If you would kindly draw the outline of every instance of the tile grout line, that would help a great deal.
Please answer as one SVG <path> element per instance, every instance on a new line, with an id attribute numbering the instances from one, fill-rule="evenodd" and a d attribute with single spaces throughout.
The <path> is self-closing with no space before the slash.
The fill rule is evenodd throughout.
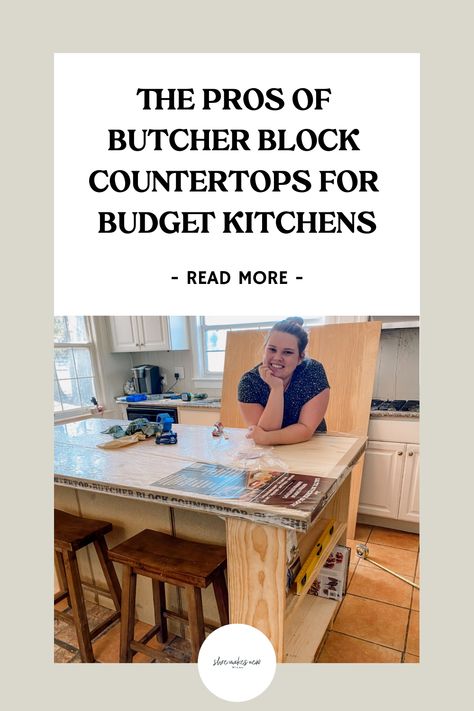
<path id="1" fill-rule="evenodd" d="M 402 605 L 391 602 L 389 602 L 375 598 L 372 598 L 366 595 L 362 595 L 348 591 L 347 594 L 348 594 L 361 599 L 365 599 L 370 601 L 377 602 L 399 608 L 400 609 L 410 610 L 411 608 L 410 606 L 406 607 Z"/>
<path id="2" fill-rule="evenodd" d="M 399 653 L 403 657 L 403 650 L 392 647 L 386 644 L 384 644 L 352 635 L 345 632 L 341 632 L 336 630 L 331 630 L 329 631 L 346 637 L 377 646 Z M 323 650 L 323 649 L 321 651 L 318 658 Z"/>

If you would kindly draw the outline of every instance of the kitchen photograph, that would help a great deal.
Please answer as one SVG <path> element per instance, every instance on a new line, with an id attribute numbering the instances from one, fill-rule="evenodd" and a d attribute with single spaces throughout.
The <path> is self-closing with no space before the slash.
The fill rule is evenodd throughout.
<path id="1" fill-rule="evenodd" d="M 419 663 L 419 513 L 419 316 L 272 316 L 55 316 L 54 321 L 54 585 L 54 662 L 59 663 L 195 663 L 205 636 L 222 625 L 241 622 L 260 629 L 272 643 L 278 663 Z"/>

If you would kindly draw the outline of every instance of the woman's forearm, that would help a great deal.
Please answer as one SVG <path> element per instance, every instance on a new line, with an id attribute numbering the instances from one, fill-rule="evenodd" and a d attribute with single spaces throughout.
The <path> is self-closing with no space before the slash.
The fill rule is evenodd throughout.
<path id="1" fill-rule="evenodd" d="M 278 429 L 274 431 L 266 431 L 263 435 L 264 440 L 259 444 L 274 445 L 294 444 L 309 440 L 314 433 L 305 425 L 301 423 L 295 423 L 297 424 L 290 425 L 282 429 Z"/>
<path id="2" fill-rule="evenodd" d="M 267 402 L 258 422 L 258 426 L 267 431 L 279 430 L 282 426 L 284 407 L 284 391 L 283 387 L 271 388 Z"/>

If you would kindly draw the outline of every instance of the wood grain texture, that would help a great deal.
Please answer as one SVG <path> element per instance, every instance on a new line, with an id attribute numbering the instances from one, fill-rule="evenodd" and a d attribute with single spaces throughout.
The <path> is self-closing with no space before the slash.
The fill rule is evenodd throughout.
<path id="1" fill-rule="evenodd" d="M 109 556 L 111 560 L 131 567 L 144 575 L 154 576 L 166 582 L 181 585 L 188 585 L 205 588 L 225 569 L 226 561 L 226 551 L 225 547 L 184 540 L 153 530 L 145 529 L 131 538 L 121 543 L 109 551 Z"/>
<path id="2" fill-rule="evenodd" d="M 285 654 L 284 661 L 288 663 L 310 663 L 314 661 L 315 654 L 339 606 L 335 601 L 306 594 L 303 599 L 302 603 L 289 622 L 285 630 Z"/>
<path id="3" fill-rule="evenodd" d="M 245 423 L 240 413 L 237 398 L 237 390 L 239 381 L 243 374 L 262 361 L 264 345 L 267 332 L 258 330 L 251 330 L 247 331 L 230 331 L 227 335 L 226 347 L 221 400 L 221 421 L 225 427 L 245 427 Z"/>
<path id="4" fill-rule="evenodd" d="M 312 327 L 308 329 L 309 339 L 306 355 L 321 362 L 324 366 L 331 389 L 330 401 L 325 419 L 329 431 L 367 436 L 381 330 L 381 322 L 363 322 Z M 237 331 L 228 333 L 223 381 L 221 416 L 224 426 L 241 427 L 245 426 L 239 410 L 237 399 L 237 387 L 242 374 L 252 368 L 262 359 L 264 336 L 261 331 Z M 348 536 L 354 538 L 363 464 L 363 459 L 355 469 L 352 481 L 351 500 L 349 509 Z"/>
<path id="5" fill-rule="evenodd" d="M 286 599 L 285 591 L 286 569 L 286 530 L 238 519 L 227 519 L 227 531 L 228 570 L 227 575 L 230 605 L 230 622 L 251 625 L 261 630 L 270 640 L 274 647 L 278 663 L 283 661 L 284 618 Z"/>
<path id="6" fill-rule="evenodd" d="M 329 430 L 366 436 L 367 433 L 379 345 L 381 322 L 365 322 L 360 323 L 329 325 L 310 329 L 308 352 L 311 357 L 323 363 L 331 388 L 331 394 L 326 419 Z"/>

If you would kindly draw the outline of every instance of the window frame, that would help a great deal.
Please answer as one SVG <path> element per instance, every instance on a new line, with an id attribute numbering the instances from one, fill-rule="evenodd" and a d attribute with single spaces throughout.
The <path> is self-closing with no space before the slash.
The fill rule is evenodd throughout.
<path id="1" fill-rule="evenodd" d="M 93 318 L 88 316 L 83 316 L 88 340 L 87 342 L 62 342 L 56 343 L 53 336 L 53 385 L 59 382 L 57 378 L 54 366 L 54 354 L 57 349 L 83 349 L 89 351 L 95 388 L 95 396 L 99 403 L 104 403 L 104 393 L 101 369 L 98 356 L 97 343 L 97 335 Z M 91 409 L 94 407 L 91 402 L 90 406 L 86 405 L 65 410 L 53 411 L 55 423 L 81 418 L 87 415 L 91 416 Z M 82 314 L 73 314 L 73 316 L 82 316 Z"/>

